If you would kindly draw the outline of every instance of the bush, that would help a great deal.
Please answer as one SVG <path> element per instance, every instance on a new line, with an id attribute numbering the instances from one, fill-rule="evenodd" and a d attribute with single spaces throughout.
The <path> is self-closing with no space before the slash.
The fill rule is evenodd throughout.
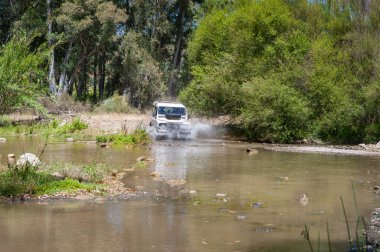
<path id="1" fill-rule="evenodd" d="M 276 81 L 270 80 L 256 79 L 243 85 L 244 103 L 240 119 L 244 134 L 248 139 L 269 142 L 273 142 L 290 143 L 302 138 L 306 137 L 308 129 L 308 122 L 311 112 L 307 100 L 302 97 L 297 91 Z"/>
<path id="2" fill-rule="evenodd" d="M 53 129 L 53 134 L 55 132 L 56 134 L 61 135 L 73 133 L 86 129 L 89 126 L 84 122 L 82 122 L 79 118 L 75 118 L 71 123 L 68 123 L 60 127 L 57 127 L 55 131 Z M 53 120 L 52 124 L 53 128 L 56 124 Z"/>
<path id="3" fill-rule="evenodd" d="M 141 129 L 137 129 L 131 134 L 121 134 L 101 135 L 96 137 L 96 141 L 99 143 L 106 143 L 121 144 L 136 145 L 140 144 L 144 145 L 149 144 L 151 143 L 151 139 L 149 135 L 145 130 Z"/>
<path id="4" fill-rule="evenodd" d="M 45 69 L 40 65 L 43 65 L 47 55 L 46 51 L 38 50 L 34 52 L 30 49 L 30 46 L 33 41 L 33 38 L 20 37 L 13 37 L 4 47 L 0 47 L 0 114 L 12 112 L 13 110 L 28 107 L 39 112 L 44 113 L 45 111 L 38 101 L 39 96 L 41 96 L 43 92 L 42 87 L 46 77 Z"/>
<path id="5" fill-rule="evenodd" d="M 75 100 L 74 98 L 67 94 L 61 94 L 60 96 L 56 97 L 45 97 L 41 99 L 40 98 L 40 102 L 45 109 L 50 113 L 57 114 L 76 113 L 87 112 L 91 111 L 91 106 L 87 103 L 83 103 Z"/>
<path id="6" fill-rule="evenodd" d="M 105 100 L 96 108 L 95 107 L 95 112 L 105 112 L 109 113 L 110 112 L 123 113 L 127 113 L 131 112 L 131 109 L 126 98 L 126 97 L 115 94 L 115 95 Z"/>

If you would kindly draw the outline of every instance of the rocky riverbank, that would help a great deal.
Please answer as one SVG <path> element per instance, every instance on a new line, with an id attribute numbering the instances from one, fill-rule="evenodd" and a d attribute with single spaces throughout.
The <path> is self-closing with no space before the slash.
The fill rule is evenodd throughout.
<path id="1" fill-rule="evenodd" d="M 371 217 L 368 228 L 367 227 L 368 242 L 374 247 L 379 247 L 380 245 L 380 208 L 377 208 L 372 211 Z"/>

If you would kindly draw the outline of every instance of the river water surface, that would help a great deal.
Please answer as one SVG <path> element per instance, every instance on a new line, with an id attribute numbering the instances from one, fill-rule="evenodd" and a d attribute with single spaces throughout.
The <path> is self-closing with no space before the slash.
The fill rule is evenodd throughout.
<path id="1" fill-rule="evenodd" d="M 347 244 L 347 232 L 340 197 L 344 200 L 350 222 L 351 232 L 355 227 L 355 209 L 351 181 L 354 182 L 359 211 L 367 218 L 372 209 L 379 206 L 380 199 L 371 189 L 380 183 L 380 158 L 375 156 L 314 154 L 279 152 L 265 150 L 263 145 L 253 145 L 215 140 L 198 140 L 194 141 L 157 141 L 149 148 L 131 148 L 117 147 L 102 149 L 94 144 L 78 143 L 48 143 L 43 156 L 43 163 L 62 162 L 82 163 L 105 162 L 117 166 L 129 167 L 141 155 L 156 159 L 149 168 L 137 169 L 135 173 L 124 179 L 125 186 L 156 195 L 130 200 L 94 201 L 55 201 L 0 204 L 0 251 L 229 251 L 309 251 L 307 242 L 301 234 L 305 224 L 309 225 L 312 242 L 316 251 L 318 236 L 320 232 L 322 252 L 327 250 L 326 221 L 329 225 L 333 249 L 344 252 Z M 43 140 L 36 138 L 14 138 L 0 145 L 1 163 L 6 164 L 5 155 L 12 152 L 18 155 L 24 152 L 38 153 L 43 147 Z M 183 185 L 171 186 L 163 182 L 154 181 L 148 174 L 156 170 L 165 181 L 182 181 Z M 181 198 L 185 189 L 197 191 L 189 200 Z M 248 155 L 246 151 L 247 146 L 259 148 L 258 155 Z M 297 197 L 307 194 L 308 202 L 300 202 Z"/>

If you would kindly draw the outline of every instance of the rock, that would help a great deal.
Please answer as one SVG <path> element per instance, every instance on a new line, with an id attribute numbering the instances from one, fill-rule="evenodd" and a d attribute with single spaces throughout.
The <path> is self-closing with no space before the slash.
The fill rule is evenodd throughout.
<path id="1" fill-rule="evenodd" d="M 106 143 L 101 143 L 100 146 L 101 148 L 105 148 L 110 146 Z"/>
<path id="2" fill-rule="evenodd" d="M 63 175 L 57 172 L 53 172 L 55 173 L 50 174 L 56 178 L 61 180 L 65 178 Z"/>
<path id="3" fill-rule="evenodd" d="M 184 198 L 185 198 L 185 199 L 190 197 L 189 192 L 190 191 L 186 188 L 185 188 L 179 191 L 179 197 Z"/>
<path id="4" fill-rule="evenodd" d="M 117 178 L 119 179 L 123 179 L 126 175 L 126 172 L 120 172 L 117 174 Z"/>
<path id="5" fill-rule="evenodd" d="M 299 203 L 303 206 L 306 206 L 308 203 L 308 196 L 307 198 L 306 194 L 304 194 L 298 197 L 298 199 Z"/>
<path id="6" fill-rule="evenodd" d="M 74 139 L 72 138 L 67 138 L 66 141 L 69 142 L 74 142 Z"/>
<path id="7" fill-rule="evenodd" d="M 247 148 L 246 151 L 248 153 L 251 155 L 254 155 L 259 153 L 260 152 L 256 149 L 251 148 Z"/>
<path id="8" fill-rule="evenodd" d="M 16 163 L 15 154 L 8 154 L 7 159 L 8 165 L 11 166 L 15 165 Z"/>
<path id="9" fill-rule="evenodd" d="M 289 179 L 289 177 L 285 176 L 284 177 L 280 177 L 280 180 L 288 181 Z"/>
<path id="10" fill-rule="evenodd" d="M 374 186 L 375 191 L 376 190 L 379 190 L 380 188 L 380 186 L 376 185 L 378 186 Z"/>
<path id="11" fill-rule="evenodd" d="M 176 180 L 170 180 L 166 181 L 167 184 L 172 187 L 177 186 L 183 185 L 187 183 L 187 181 L 183 179 L 180 179 Z"/>
<path id="12" fill-rule="evenodd" d="M 364 149 L 370 149 L 366 146 L 367 145 L 363 143 L 358 145 L 360 146 L 360 147 Z"/>
<path id="13" fill-rule="evenodd" d="M 0 143 L 5 143 L 6 142 L 6 138 L 0 138 Z"/>
<path id="14" fill-rule="evenodd" d="M 375 148 L 380 148 L 380 141 L 375 145 L 377 147 Z"/>
<path id="15" fill-rule="evenodd" d="M 190 190 L 189 193 L 190 197 L 196 197 L 197 195 L 197 191 L 193 190 Z"/>
<path id="16" fill-rule="evenodd" d="M 158 173 L 160 172 L 155 171 L 151 173 L 150 176 L 153 177 L 158 178 L 156 177 L 160 177 L 162 176 Z"/>
<path id="17" fill-rule="evenodd" d="M 273 232 L 274 231 L 273 228 L 269 227 L 258 227 L 254 230 L 257 232 L 267 232 L 265 233 L 269 232 Z"/>
<path id="18" fill-rule="evenodd" d="M 141 156 L 136 159 L 137 162 L 141 162 L 146 161 L 147 158 L 145 156 Z"/>
<path id="19" fill-rule="evenodd" d="M 373 209 L 368 229 L 367 231 L 368 239 L 369 244 L 375 247 L 379 245 L 380 243 L 380 208 L 375 208 L 377 209 Z"/>
<path id="20" fill-rule="evenodd" d="M 251 204 L 252 207 L 257 208 L 261 208 L 262 207 L 262 203 L 260 202 L 255 202 Z"/>
<path id="21" fill-rule="evenodd" d="M 133 167 L 129 168 L 124 169 L 124 170 L 127 174 L 131 174 L 135 172 L 135 168 Z"/>
<path id="22" fill-rule="evenodd" d="M 138 191 L 142 191 L 146 188 L 144 186 L 138 185 L 140 186 L 136 186 L 135 189 Z"/>
<path id="23" fill-rule="evenodd" d="M 34 154 L 30 153 L 26 153 L 22 155 L 21 155 L 19 159 L 17 160 L 16 165 L 19 166 L 25 166 L 28 162 L 32 167 L 37 166 L 41 164 L 41 162 L 38 157 Z"/>
<path id="24" fill-rule="evenodd" d="M 79 195 L 75 196 L 76 201 L 77 200 L 81 200 L 85 201 L 92 200 L 94 197 L 90 195 L 82 194 L 84 195 Z"/>
<path id="25" fill-rule="evenodd" d="M 227 196 L 227 194 L 221 193 L 216 193 L 216 197 L 218 198 L 222 198 Z"/>
<path id="26" fill-rule="evenodd" d="M 242 214 L 239 214 L 235 217 L 239 220 L 246 220 L 247 218 L 248 217 Z"/>

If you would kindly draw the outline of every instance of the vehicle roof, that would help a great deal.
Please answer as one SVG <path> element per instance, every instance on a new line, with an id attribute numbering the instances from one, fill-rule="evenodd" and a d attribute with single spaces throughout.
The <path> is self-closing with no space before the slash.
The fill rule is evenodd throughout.
<path id="1" fill-rule="evenodd" d="M 159 106 L 174 107 L 181 107 L 186 108 L 182 103 L 178 102 L 162 101 L 156 101 L 152 104 L 155 106 Z"/>

